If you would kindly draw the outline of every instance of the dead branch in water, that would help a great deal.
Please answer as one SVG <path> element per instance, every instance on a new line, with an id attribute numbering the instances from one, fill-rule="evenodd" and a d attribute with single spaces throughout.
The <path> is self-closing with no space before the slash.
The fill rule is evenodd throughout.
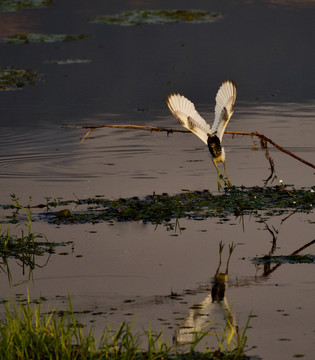
<path id="1" fill-rule="evenodd" d="M 315 169 L 315 165 L 309 162 L 294 154 L 288 150 L 282 147 L 269 138 L 268 138 L 264 135 L 256 131 L 257 132 L 250 132 L 252 133 L 246 132 L 237 132 L 225 131 L 225 134 L 239 135 L 256 136 L 260 138 L 262 141 L 262 139 L 269 143 L 275 147 L 279 150 L 283 152 L 301 162 L 308 166 L 313 167 L 311 168 Z"/>
<path id="2" fill-rule="evenodd" d="M 81 141 L 81 144 L 87 138 L 90 133 L 96 129 L 105 128 L 116 128 L 132 130 L 141 130 L 153 132 L 166 132 L 168 136 L 169 134 L 177 132 L 182 133 L 190 133 L 190 130 L 173 129 L 160 127 L 147 126 L 129 125 L 112 125 L 90 126 L 70 126 L 64 125 L 63 128 L 89 129 Z M 259 138 L 261 142 L 261 148 L 267 151 L 267 143 L 271 144 L 279 150 L 312 168 L 315 169 L 315 165 L 309 162 L 298 156 L 286 149 L 277 144 L 272 140 L 268 138 L 264 135 L 258 132 L 241 132 L 225 131 L 225 134 L 229 134 L 234 136 L 237 135 L 249 136 L 253 137 L 255 136 Z M 266 181 L 268 182 L 272 176 L 274 172 L 274 165 L 273 161 L 268 152 L 266 153 L 266 157 L 271 167 L 271 173 L 270 177 Z"/>
<path id="3" fill-rule="evenodd" d="M 91 126 L 70 126 L 64 125 L 63 128 L 70 128 L 85 129 L 89 129 L 81 141 L 82 144 L 84 141 L 90 133 L 96 129 L 105 128 L 105 127 L 110 128 L 116 128 L 132 130 L 141 130 L 153 132 L 167 132 L 167 135 L 177 132 L 184 133 L 190 133 L 190 131 L 188 130 L 174 129 L 158 127 L 148 126 L 128 125 L 111 125 Z"/>

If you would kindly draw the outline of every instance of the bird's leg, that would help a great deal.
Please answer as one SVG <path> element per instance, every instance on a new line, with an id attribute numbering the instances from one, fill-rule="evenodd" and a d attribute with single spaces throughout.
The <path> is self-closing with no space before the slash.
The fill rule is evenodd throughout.
<path id="1" fill-rule="evenodd" d="M 232 186 L 232 185 L 228 176 L 225 164 L 225 161 L 223 161 L 223 164 L 225 173 L 227 180 L 228 187 L 231 188 Z"/>
<path id="2" fill-rule="evenodd" d="M 220 181 L 220 172 L 218 167 L 215 161 L 213 159 L 213 163 L 217 170 L 217 175 L 218 189 L 219 191 L 223 189 Z"/>
<path id="3" fill-rule="evenodd" d="M 224 247 L 224 243 L 223 245 L 222 241 L 220 241 L 219 246 L 219 263 L 216 273 L 216 277 L 219 273 L 222 261 L 222 254 Z"/>
<path id="4" fill-rule="evenodd" d="M 226 266 L 226 274 L 228 274 L 228 270 L 230 259 L 234 250 L 236 246 L 233 242 L 230 246 L 229 244 L 229 254 Z"/>

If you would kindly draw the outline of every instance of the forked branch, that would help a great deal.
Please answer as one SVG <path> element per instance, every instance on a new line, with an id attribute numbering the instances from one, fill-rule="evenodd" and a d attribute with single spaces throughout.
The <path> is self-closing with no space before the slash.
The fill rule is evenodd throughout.
<path id="1" fill-rule="evenodd" d="M 160 127 L 147 126 L 127 125 L 112 125 L 90 126 L 69 126 L 65 125 L 62 127 L 66 128 L 89 129 L 81 141 L 81 143 L 87 138 L 90 133 L 96 129 L 105 128 L 116 128 L 132 130 L 140 130 L 154 132 L 166 132 L 168 136 L 169 134 L 177 132 L 182 133 L 190 133 L 190 130 L 173 129 Z M 254 136 L 258 137 L 261 141 L 261 145 L 263 149 L 267 149 L 267 143 L 271 144 L 279 150 L 294 158 L 299 161 L 312 168 L 315 169 L 315 165 L 311 163 L 296 155 L 288 150 L 277 144 L 272 140 L 268 138 L 264 135 L 258 132 L 241 132 L 225 131 L 225 134 L 229 134 L 234 136 L 237 135 L 249 136 L 254 137 Z M 270 155 L 268 159 L 271 166 L 271 170 L 273 169 L 273 165 L 270 161 Z"/>

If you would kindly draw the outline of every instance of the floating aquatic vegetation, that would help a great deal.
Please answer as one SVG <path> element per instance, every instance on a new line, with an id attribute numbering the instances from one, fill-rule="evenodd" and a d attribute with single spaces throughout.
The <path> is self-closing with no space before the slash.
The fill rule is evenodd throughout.
<path id="1" fill-rule="evenodd" d="M 86 58 L 83 58 L 79 59 L 73 59 L 57 60 L 53 60 L 47 61 L 44 63 L 49 64 L 63 65 L 74 64 L 79 64 L 90 63 L 91 61 L 90 59 Z"/>
<path id="2" fill-rule="evenodd" d="M 0 11 L 7 12 L 17 11 L 17 10 L 34 8 L 41 7 L 45 7 L 53 4 L 53 0 L 1 0 L 0 3 Z"/>
<path id="3" fill-rule="evenodd" d="M 136 197 L 132 198 L 123 198 L 112 200 L 97 197 L 85 200 L 59 202 L 53 206 L 64 208 L 72 203 L 76 203 L 76 212 L 66 212 L 67 216 L 60 216 L 60 212 L 48 212 L 41 218 L 54 223 L 78 223 L 108 221 L 142 221 L 157 224 L 164 223 L 176 218 L 203 219 L 210 217 L 216 217 L 223 219 L 230 215 L 239 216 L 249 214 L 260 217 L 261 212 L 267 217 L 285 213 L 289 211 L 304 212 L 311 212 L 315 202 L 315 196 L 312 189 L 293 189 L 289 191 L 284 187 L 276 186 L 265 188 L 256 187 L 248 188 L 242 187 L 238 188 L 234 187 L 226 193 L 214 195 L 207 191 L 184 192 L 174 195 L 163 194 L 159 195 L 153 194 L 141 199 Z"/>
<path id="4" fill-rule="evenodd" d="M 272 264 L 283 264 L 287 263 L 292 264 L 297 264 L 306 263 L 310 264 L 311 263 L 315 263 L 315 256 L 309 254 L 305 255 L 301 255 L 293 254 L 295 255 L 279 256 L 271 256 L 267 255 L 263 257 L 254 258 L 252 261 L 256 264 L 265 264 L 263 265 Z"/>
<path id="5" fill-rule="evenodd" d="M 38 73 L 36 71 L 29 69 L 24 69 L 13 67 L 3 67 L 5 68 L 0 67 L 0 90 L 14 90 L 19 89 L 26 85 L 32 85 L 36 84 L 36 81 L 38 77 Z"/>
<path id="6" fill-rule="evenodd" d="M 163 24 L 180 22 L 189 23 L 207 23 L 212 22 L 223 16 L 218 13 L 211 12 L 199 10 L 134 10 L 132 11 L 128 11 L 113 15 L 109 15 L 99 16 L 92 20 L 93 23 L 99 23 L 125 26 L 145 24 Z"/>
<path id="7" fill-rule="evenodd" d="M 12 44 L 18 44 L 25 43 L 23 44 L 46 42 L 44 43 L 61 42 L 74 41 L 76 40 L 83 39 L 89 36 L 90 35 L 83 34 L 75 35 L 53 34 L 47 34 L 27 33 L 20 33 L 12 35 L 2 38 L 2 41 Z"/>

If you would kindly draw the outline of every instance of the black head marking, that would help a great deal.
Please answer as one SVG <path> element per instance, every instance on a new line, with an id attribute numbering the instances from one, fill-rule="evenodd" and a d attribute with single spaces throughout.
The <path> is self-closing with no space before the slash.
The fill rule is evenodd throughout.
<path id="1" fill-rule="evenodd" d="M 209 150 L 212 156 L 213 157 L 215 158 L 221 155 L 222 153 L 221 143 L 219 138 L 215 135 L 209 135 L 207 141 Z"/>

